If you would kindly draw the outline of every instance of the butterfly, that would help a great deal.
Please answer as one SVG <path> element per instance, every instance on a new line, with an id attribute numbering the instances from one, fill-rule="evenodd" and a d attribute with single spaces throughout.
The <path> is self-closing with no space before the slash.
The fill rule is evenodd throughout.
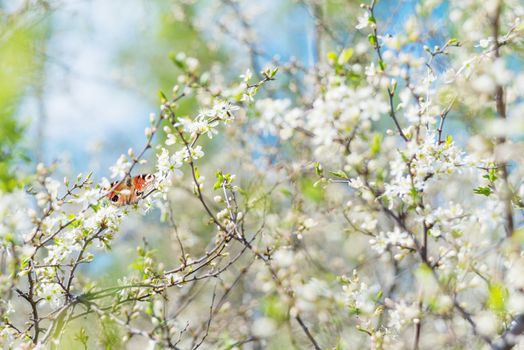
<path id="1" fill-rule="evenodd" d="M 117 181 L 110 184 L 109 192 L 107 196 L 112 203 L 118 206 L 128 205 L 137 203 L 146 194 L 153 188 L 155 177 L 153 174 L 142 174 L 134 177 L 129 177 L 123 181 Z"/>

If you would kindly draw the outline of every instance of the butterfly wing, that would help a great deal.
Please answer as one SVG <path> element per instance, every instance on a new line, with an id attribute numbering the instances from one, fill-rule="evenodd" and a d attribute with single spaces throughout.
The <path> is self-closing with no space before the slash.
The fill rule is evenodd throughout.
<path id="1" fill-rule="evenodd" d="M 149 193 L 149 192 L 153 187 L 155 176 L 152 174 L 142 174 L 133 178 L 133 184 L 134 188 L 131 196 L 130 202 L 135 203 Z"/>
<path id="2" fill-rule="evenodd" d="M 107 196 L 114 205 L 120 206 L 125 205 L 130 203 L 131 196 L 133 192 L 132 185 L 132 179 L 127 179 L 126 181 L 120 182 L 115 182 L 111 183 L 110 191 Z"/>
<path id="3" fill-rule="evenodd" d="M 142 174 L 128 179 L 124 182 L 120 183 L 116 182 L 111 184 L 111 191 L 108 196 L 112 203 L 118 206 L 133 204 L 137 203 L 140 199 L 152 189 L 154 183 L 155 177 L 153 174 Z"/>
<path id="4" fill-rule="evenodd" d="M 142 174 L 133 178 L 133 183 L 134 187 L 137 192 L 142 192 L 142 194 L 149 190 L 153 187 L 153 183 L 156 177 L 152 174 Z"/>

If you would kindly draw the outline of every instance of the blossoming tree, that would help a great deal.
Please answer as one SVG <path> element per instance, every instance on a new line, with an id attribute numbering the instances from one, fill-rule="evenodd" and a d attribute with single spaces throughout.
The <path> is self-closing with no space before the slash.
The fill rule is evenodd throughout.
<path id="1" fill-rule="evenodd" d="M 204 70 L 196 58 L 180 53 L 171 58 L 181 73 L 171 93 L 162 92 L 159 110 L 151 114 L 142 149 L 121 156 L 107 174 L 111 180 L 123 185 L 142 170 L 154 175 L 154 184 L 135 204 L 115 206 L 107 195 L 115 185 L 102 176 L 82 175 L 59 182 L 53 165 L 39 164 L 27 187 L 3 193 L 0 203 L 0 340 L 6 348 L 130 346 L 149 343 L 158 348 L 192 349 L 289 348 L 335 349 L 474 348 L 508 349 L 524 344 L 524 232 L 522 228 L 524 129 L 523 17 L 524 5 L 517 0 L 423 1 L 396 33 L 389 33 L 377 14 L 381 3 L 332 5 L 338 14 L 329 12 L 323 1 L 300 1 L 315 22 L 319 61 L 311 66 L 294 59 L 287 61 L 267 57 L 251 31 L 255 17 L 246 3 L 224 0 L 217 5 L 234 19 L 219 26 L 218 32 L 233 38 L 248 52 L 250 68 L 229 77 L 230 68 Z M 145 239 L 129 254 L 121 277 L 101 282 L 89 270 L 126 246 L 125 237 L 135 230 L 143 231 Z M 447 14 L 439 36 L 432 36 L 430 21 L 437 8 Z M 189 116 L 179 113 L 180 104 L 189 98 L 198 102 L 198 110 Z M 359 11 L 359 17 L 349 28 L 341 20 L 351 11 Z M 181 13 L 191 7 L 182 1 Z"/>

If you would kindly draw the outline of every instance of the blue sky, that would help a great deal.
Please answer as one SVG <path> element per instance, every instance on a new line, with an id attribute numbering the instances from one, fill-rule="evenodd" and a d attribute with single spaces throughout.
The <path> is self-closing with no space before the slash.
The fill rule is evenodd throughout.
<path id="1" fill-rule="evenodd" d="M 134 73 L 121 66 L 117 58 L 121 50 L 137 40 L 150 40 L 155 34 L 155 28 L 150 24 L 156 15 L 154 6 L 146 1 L 103 0 L 65 2 L 52 16 L 52 35 L 47 52 L 45 95 L 43 99 L 46 118 L 44 133 L 44 158 L 46 162 L 70 160 L 72 173 L 94 171 L 97 178 L 108 175 L 108 167 L 130 147 L 137 149 L 142 147 L 144 140 L 143 130 L 147 126 L 149 113 L 157 111 L 157 107 L 151 102 L 155 100 L 156 90 L 146 86 L 139 86 L 133 77 Z M 310 65 L 317 59 L 312 48 L 313 36 L 313 21 L 304 7 L 298 7 L 284 16 L 277 13 L 257 17 L 255 27 L 260 39 L 260 45 L 269 56 L 278 55 L 283 61 L 294 55 Z M 392 19 L 388 6 L 378 8 L 378 16 L 385 19 L 391 32 L 401 30 L 405 17 L 414 10 L 414 0 L 396 2 L 397 11 Z M 21 117 L 31 119 L 34 136 L 38 112 L 36 100 L 29 98 L 20 113 Z M 29 142 L 32 147 L 34 137 L 30 137 Z M 166 60 L 170 53 L 166 50 Z"/>

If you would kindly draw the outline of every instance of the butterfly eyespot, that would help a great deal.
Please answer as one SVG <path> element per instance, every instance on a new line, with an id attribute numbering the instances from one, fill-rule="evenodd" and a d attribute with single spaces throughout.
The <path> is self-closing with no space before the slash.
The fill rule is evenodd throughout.
<path id="1" fill-rule="evenodd" d="M 143 195 L 143 191 L 136 191 L 135 193 L 137 194 L 135 195 L 139 197 Z"/>
<path id="2" fill-rule="evenodd" d="M 156 177 L 152 174 L 147 174 L 145 177 L 146 182 L 147 181 L 150 181 L 154 179 Z"/>
<path id="3" fill-rule="evenodd" d="M 116 193 L 112 198 L 111 196 L 111 201 L 113 202 L 117 202 L 119 199 L 119 197 Z"/>

